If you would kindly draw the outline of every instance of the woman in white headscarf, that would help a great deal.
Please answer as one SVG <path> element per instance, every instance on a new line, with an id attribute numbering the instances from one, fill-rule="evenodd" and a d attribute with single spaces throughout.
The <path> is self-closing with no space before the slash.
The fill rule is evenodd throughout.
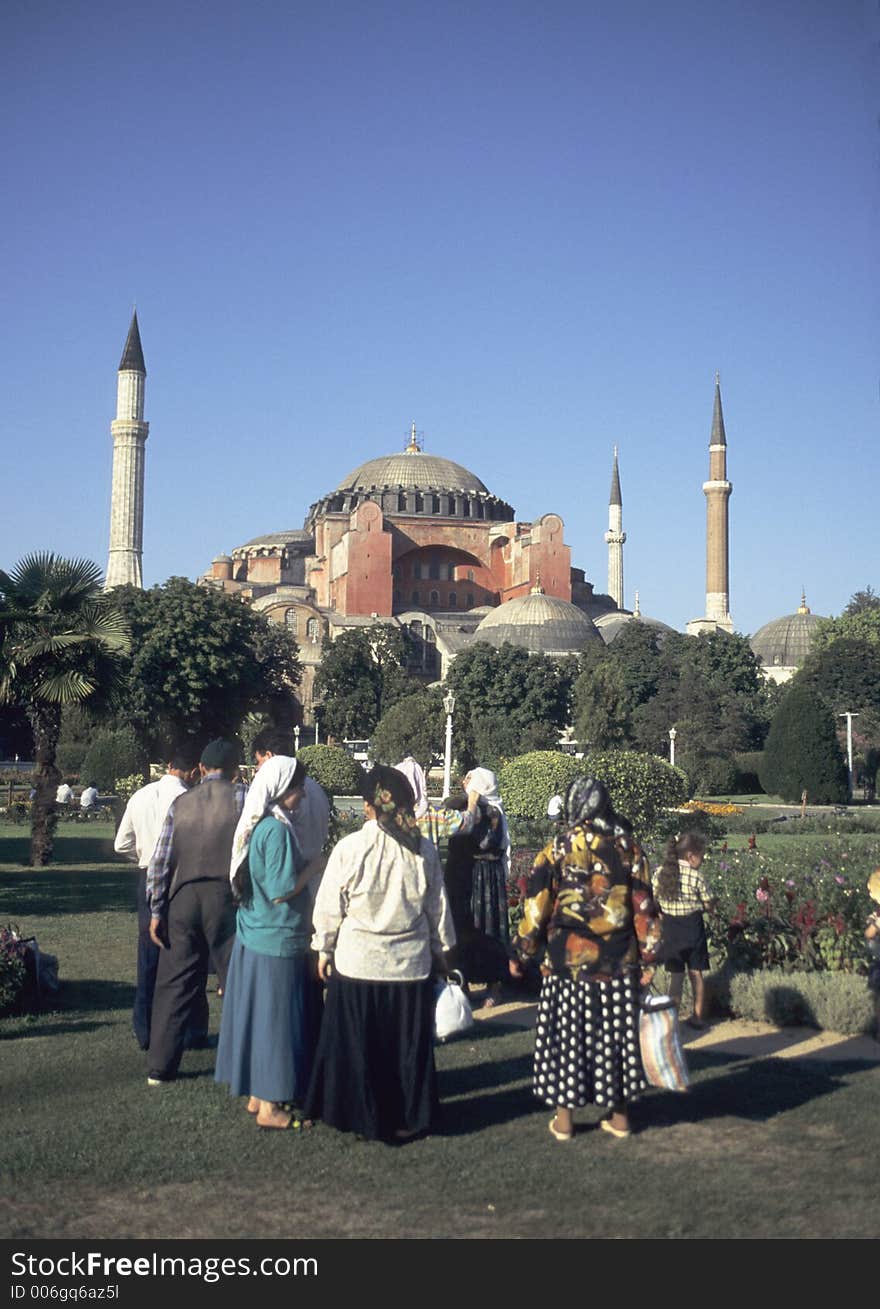
<path id="1" fill-rule="evenodd" d="M 239 899 L 235 939 L 227 977 L 215 1079 L 229 1085 L 231 1094 L 249 1096 L 248 1109 L 262 1129 L 298 1128 L 302 1121 L 294 1107 L 305 1098 L 320 1027 L 321 993 L 309 944 L 311 932 L 311 897 L 300 893 L 310 879 L 290 819 L 302 799 L 306 770 L 296 759 L 277 755 L 262 767 L 249 794 L 235 840 L 234 887 Z"/>
<path id="2" fill-rule="evenodd" d="M 446 868 L 446 884 L 452 907 L 459 946 L 454 961 L 469 981 L 486 982 L 489 988 L 483 1005 L 490 1007 L 497 1003 L 503 978 L 507 976 L 508 947 L 510 942 L 507 887 L 510 845 L 509 833 L 495 774 L 486 768 L 475 768 L 464 777 L 462 784 L 467 795 L 467 804 L 457 831 L 450 835 Z"/>

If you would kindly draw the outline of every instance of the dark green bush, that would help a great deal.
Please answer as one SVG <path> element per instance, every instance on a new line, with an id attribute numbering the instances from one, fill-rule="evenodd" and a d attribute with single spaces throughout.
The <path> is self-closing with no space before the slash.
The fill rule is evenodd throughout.
<path id="1" fill-rule="evenodd" d="M 117 777 L 128 777 L 136 773 L 146 780 L 149 765 L 145 752 L 133 730 L 128 727 L 111 730 L 104 729 L 96 733 L 83 759 L 81 778 L 83 786 L 93 784 L 102 792 L 112 793 Z"/>
<path id="2" fill-rule="evenodd" d="M 0 1015 L 8 1013 L 19 1007 L 24 994 L 27 980 L 27 971 L 25 962 L 26 948 L 20 938 L 17 930 L 11 923 L 0 928 Z"/>
<path id="3" fill-rule="evenodd" d="M 363 776 L 363 771 L 359 765 L 343 747 L 320 745 L 312 745 L 300 748 L 298 756 L 305 766 L 308 772 L 331 796 L 340 795 L 359 795 Z"/>
<path id="4" fill-rule="evenodd" d="M 810 803 L 844 803 L 847 797 L 847 776 L 837 739 L 835 719 L 818 696 L 807 687 L 795 684 L 785 695 L 774 716 L 760 765 L 760 777 L 763 788 L 768 794 L 776 794 L 791 802 L 799 802 L 804 790 Z"/>

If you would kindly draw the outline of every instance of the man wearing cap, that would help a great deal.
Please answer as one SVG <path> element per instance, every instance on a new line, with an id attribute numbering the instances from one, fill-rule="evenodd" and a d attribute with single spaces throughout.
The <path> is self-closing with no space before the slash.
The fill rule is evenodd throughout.
<path id="1" fill-rule="evenodd" d="M 200 762 L 201 784 L 173 800 L 148 866 L 147 881 L 151 939 L 161 950 L 156 981 L 148 1056 L 148 1084 L 158 1085 L 176 1078 L 191 1014 L 204 990 L 210 956 L 214 959 L 220 987 L 225 989 L 226 973 L 235 931 L 235 910 L 229 880 L 229 865 L 234 833 L 241 811 L 244 792 L 231 781 L 237 767 L 237 750 L 229 741 L 215 740 L 204 749 Z"/>

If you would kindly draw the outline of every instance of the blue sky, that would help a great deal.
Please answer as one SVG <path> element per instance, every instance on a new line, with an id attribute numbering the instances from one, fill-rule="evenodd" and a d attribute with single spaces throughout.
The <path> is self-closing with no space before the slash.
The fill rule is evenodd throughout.
<path id="1" fill-rule="evenodd" d="M 731 593 L 734 624 L 744 633 L 797 606 L 803 583 L 814 612 L 835 613 L 878 574 L 878 287 L 876 255 L 880 194 L 880 7 L 875 0 L 688 0 L 451 2 L 197 3 L 7 0 L 0 21 L 3 179 L 0 411 L 3 469 L 0 567 L 43 547 L 106 562 L 115 374 L 135 301 L 148 365 L 145 582 L 203 572 L 213 556 L 265 530 L 301 526 L 308 507 L 361 461 L 400 449 L 414 420 L 429 450 L 468 466 L 527 520 L 551 510 L 562 514 L 574 561 L 604 591 L 611 448 L 619 444 L 624 505 L 626 601 L 678 627 L 704 611 L 705 497 L 714 372 L 721 371 L 731 481 Z"/>

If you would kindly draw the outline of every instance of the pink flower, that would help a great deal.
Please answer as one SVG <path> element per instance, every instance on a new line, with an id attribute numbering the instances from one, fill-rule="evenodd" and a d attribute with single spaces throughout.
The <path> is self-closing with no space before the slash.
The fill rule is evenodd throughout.
<path id="1" fill-rule="evenodd" d="M 756 892 L 756 897 L 761 903 L 765 903 L 770 900 L 770 896 L 769 892 L 762 888 L 758 888 Z"/>
<path id="2" fill-rule="evenodd" d="M 785 885 L 788 887 L 792 888 L 796 885 L 795 881 L 791 879 L 787 879 Z"/>
<path id="3" fill-rule="evenodd" d="M 845 878 L 838 874 L 834 877 L 835 882 L 839 885 L 845 885 Z"/>

